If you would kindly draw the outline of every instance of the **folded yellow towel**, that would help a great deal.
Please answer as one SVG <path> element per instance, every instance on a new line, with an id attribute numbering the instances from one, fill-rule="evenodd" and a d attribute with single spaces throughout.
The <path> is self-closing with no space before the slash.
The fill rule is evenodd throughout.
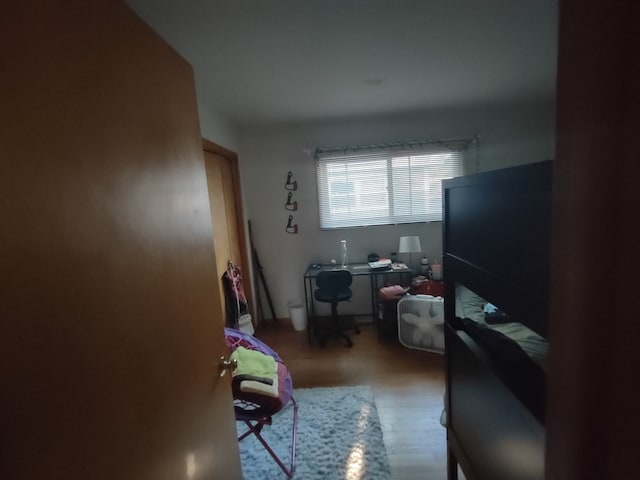
<path id="1" fill-rule="evenodd" d="M 277 378 L 277 366 L 274 358 L 259 351 L 246 349 L 245 347 L 239 346 L 231 353 L 231 359 L 237 360 L 237 368 L 234 370 L 233 375 L 248 375 L 270 379 Z"/>

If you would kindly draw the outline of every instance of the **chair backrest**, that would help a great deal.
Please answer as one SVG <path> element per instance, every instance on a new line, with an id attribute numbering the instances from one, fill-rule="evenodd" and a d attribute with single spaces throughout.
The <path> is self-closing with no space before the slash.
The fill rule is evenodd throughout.
<path id="1" fill-rule="evenodd" d="M 315 279 L 317 287 L 322 290 L 331 291 L 337 291 L 349 287 L 352 282 L 352 274 L 347 270 L 325 270 L 319 272 Z"/>

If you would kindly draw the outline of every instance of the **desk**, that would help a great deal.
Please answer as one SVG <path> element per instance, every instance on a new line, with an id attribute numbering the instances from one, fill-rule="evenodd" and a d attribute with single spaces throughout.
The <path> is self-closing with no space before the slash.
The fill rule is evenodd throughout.
<path id="1" fill-rule="evenodd" d="M 377 292 L 382 285 L 379 283 L 380 277 L 389 275 L 398 276 L 400 281 L 406 274 L 410 278 L 413 273 L 413 271 L 407 267 L 403 268 L 390 268 L 386 270 L 379 270 L 373 271 L 367 263 L 355 263 L 347 265 L 345 269 L 350 271 L 353 276 L 368 276 L 370 280 L 371 302 L 371 313 L 374 322 L 378 325 L 379 318 Z M 307 329 L 308 333 L 308 340 L 311 344 L 313 332 L 315 328 L 315 308 L 313 290 L 314 292 L 314 281 L 319 272 L 329 270 L 342 270 L 343 268 L 337 265 L 321 265 L 315 268 L 310 265 L 305 272 L 304 277 L 305 303 L 306 313 L 309 324 Z"/>

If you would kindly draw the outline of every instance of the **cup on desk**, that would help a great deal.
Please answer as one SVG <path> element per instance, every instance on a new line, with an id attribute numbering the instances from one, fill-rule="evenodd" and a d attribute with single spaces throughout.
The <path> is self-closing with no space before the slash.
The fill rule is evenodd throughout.
<path id="1" fill-rule="evenodd" d="M 432 265 L 431 266 L 431 279 L 434 280 L 438 280 L 438 281 L 442 279 L 442 265 L 440 264 L 434 264 Z"/>

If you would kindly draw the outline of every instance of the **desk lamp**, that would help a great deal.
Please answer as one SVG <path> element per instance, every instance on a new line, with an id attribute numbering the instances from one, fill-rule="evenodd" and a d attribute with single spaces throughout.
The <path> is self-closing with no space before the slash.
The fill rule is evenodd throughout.
<path id="1" fill-rule="evenodd" d="M 399 243 L 398 253 L 409 253 L 409 268 L 413 267 L 412 266 L 412 253 L 422 252 L 421 247 L 420 240 L 418 236 L 401 236 Z"/>

